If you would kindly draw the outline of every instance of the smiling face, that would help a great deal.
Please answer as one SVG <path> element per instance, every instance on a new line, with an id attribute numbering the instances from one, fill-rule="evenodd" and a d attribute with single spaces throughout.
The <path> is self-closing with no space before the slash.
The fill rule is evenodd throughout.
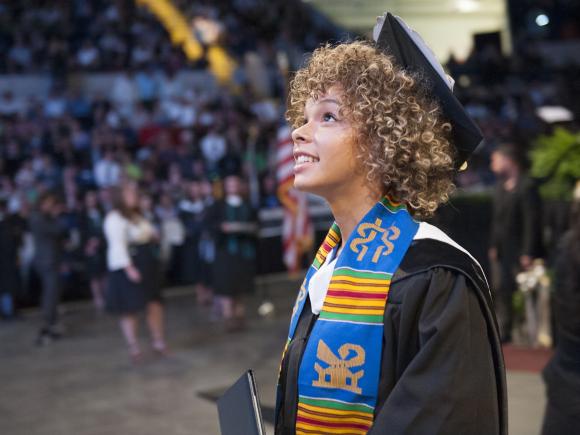
<path id="1" fill-rule="evenodd" d="M 305 65 L 297 71 L 290 84 L 286 119 L 296 130 L 293 137 L 297 150 L 306 152 L 321 161 L 297 167 L 295 187 L 322 195 L 332 205 L 329 195 L 336 191 L 345 207 L 367 192 L 369 200 L 387 194 L 394 201 L 408 204 L 413 215 L 420 218 L 431 216 L 439 205 L 447 201 L 453 188 L 455 150 L 449 138 L 451 126 L 441 114 L 441 107 L 424 93 L 420 78 L 400 68 L 391 56 L 379 49 L 371 41 L 355 41 L 349 43 L 327 44 L 316 49 Z M 342 111 L 349 119 L 336 122 L 329 116 L 322 117 L 326 111 L 331 113 L 338 108 L 330 104 L 320 107 L 324 99 L 332 97 L 342 102 Z M 349 130 L 353 130 L 352 141 L 347 140 Z M 336 86 L 342 93 L 332 92 Z M 314 96 L 318 97 L 313 103 L 309 100 Z"/>
<path id="2" fill-rule="evenodd" d="M 294 143 L 295 175 L 294 186 L 300 190 L 316 194 L 325 198 L 329 199 L 348 191 L 352 187 L 361 185 L 355 181 L 364 178 L 358 167 L 358 163 L 355 157 L 356 152 L 355 137 L 356 131 L 351 121 L 344 117 L 340 112 L 342 95 L 338 86 L 331 86 L 328 91 L 317 99 L 309 99 L 306 103 L 304 110 L 304 123 L 292 132 L 292 138 Z"/>

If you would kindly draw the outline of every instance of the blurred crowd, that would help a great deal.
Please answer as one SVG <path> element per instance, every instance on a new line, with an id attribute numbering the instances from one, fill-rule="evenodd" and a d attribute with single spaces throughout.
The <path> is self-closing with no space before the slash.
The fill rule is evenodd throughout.
<path id="1" fill-rule="evenodd" d="M 319 15 L 306 12 L 299 2 L 223 1 L 174 2 L 185 16 L 203 17 L 217 30 L 219 40 L 238 65 L 228 86 L 219 85 L 210 73 L 206 57 L 191 63 L 152 14 L 132 1 L 27 1 L 0 5 L 0 74 L 50 78 L 49 95 L 27 97 L 6 87 L 0 93 L 0 314 L 7 319 L 18 315 L 18 306 L 38 303 L 42 309 L 42 322 L 36 344 L 43 345 L 63 334 L 57 305 L 61 299 L 92 296 L 95 309 L 117 314 L 132 360 L 137 362 L 141 355 L 136 338 L 137 319 L 133 314 L 146 309 L 154 350 L 166 354 L 160 289 L 169 285 L 193 285 L 200 303 L 213 306 L 212 317 L 224 320 L 227 330 L 243 328 L 244 310 L 241 296 L 252 288 L 256 251 L 256 210 L 277 206 L 275 163 L 278 131 L 282 124 L 288 70 L 298 68 L 304 52 L 312 50 L 319 40 L 331 38 L 336 29 Z M 106 92 L 88 92 L 78 78 L 83 74 L 105 74 L 110 85 Z M 307 32 L 297 31 L 296 23 L 311 23 Z"/>
<path id="2" fill-rule="evenodd" d="M 53 192 L 59 197 L 58 217 L 64 223 L 62 264 L 58 267 L 65 280 L 64 289 L 92 288 L 96 306 L 103 305 L 93 277 L 84 257 L 96 249 L 89 223 L 97 215 L 101 218 L 113 208 L 110 189 L 132 182 L 142 187 L 141 210 L 157 229 L 166 284 L 191 283 L 188 265 L 182 262 L 180 250 L 186 249 L 191 214 L 224 198 L 223 182 L 229 175 L 241 176 L 243 195 L 254 209 L 279 207 L 276 191 L 276 146 L 283 117 L 289 72 L 297 70 L 308 53 L 322 41 L 337 41 L 348 35 L 302 2 L 253 0 L 173 2 L 187 17 L 201 17 L 212 23 L 218 41 L 237 62 L 230 87 L 218 84 L 211 76 L 205 56 L 192 64 L 174 44 L 155 16 L 132 1 L 93 0 L 63 1 L 26 0 L 0 4 L 0 74 L 50 76 L 49 95 L 24 97 L 6 87 L 0 92 L 0 246 L 6 260 L 0 266 L 0 276 L 19 269 L 19 279 L 5 285 L 27 305 L 39 299 L 33 269 L 34 245 L 29 222 L 43 194 Z M 460 173 L 456 184 L 467 191 L 489 190 L 499 176 L 490 167 L 491 156 L 501 143 L 510 142 L 513 155 L 524 156 L 536 137 L 552 128 L 538 110 L 546 106 L 565 106 L 576 118 L 580 110 L 580 73 L 578 65 L 551 65 L 540 58 L 535 41 L 516 38 L 511 56 L 504 56 L 494 38 L 476 43 L 470 57 L 461 63 L 450 56 L 446 66 L 456 81 L 454 91 L 480 125 L 486 139 L 470 162 L 469 170 Z M 109 92 L 88 92 L 77 78 L 84 74 L 109 74 Z M 14 302 L 3 296 L 3 312 L 10 312 Z M 211 238 L 204 237 L 203 252 L 211 252 Z M 200 40 L 204 40 L 203 26 L 195 29 Z M 17 281 L 23 292 L 15 291 Z"/>
<path id="3" fill-rule="evenodd" d="M 459 186 L 475 190 L 485 189 L 495 182 L 495 177 L 489 167 L 491 154 L 502 142 L 511 141 L 518 147 L 517 151 L 523 161 L 539 135 L 551 133 L 554 120 L 545 116 L 542 109 L 548 107 L 563 107 L 570 118 L 566 120 L 566 126 L 573 131 L 578 130 L 578 118 L 580 114 L 580 64 L 576 62 L 557 65 L 551 64 L 541 57 L 539 47 L 539 41 L 528 38 L 513 39 L 514 46 L 509 58 L 501 53 L 499 39 L 476 44 L 469 57 L 460 63 L 451 55 L 446 64 L 449 73 L 455 80 L 454 92 L 481 128 L 485 139 L 483 145 L 478 148 L 470 161 L 470 170 L 460 174 L 458 182 Z M 526 168 L 529 162 L 523 162 Z"/>
<path id="4" fill-rule="evenodd" d="M 152 13 L 132 0 L 26 0 L 0 3 L 0 85 L 3 77 L 28 76 L 50 80 L 49 95 L 24 96 L 6 86 L 0 86 L 0 317 L 16 318 L 19 307 L 40 303 L 43 320 L 36 343 L 45 344 L 62 334 L 57 305 L 62 298 L 92 297 L 95 309 L 117 314 L 132 362 L 138 363 L 142 356 L 137 337 L 138 313 L 146 310 L 153 351 L 166 356 L 161 288 L 171 285 L 194 285 L 199 304 L 209 305 L 214 318 L 223 320 L 228 331 L 244 328 L 243 296 L 252 290 L 256 264 L 259 209 L 281 207 L 276 192 L 276 152 L 286 104 L 285 99 L 289 76 L 322 41 L 339 41 L 348 35 L 299 0 L 173 0 L 184 16 L 202 19 L 204 25 L 191 25 L 202 44 L 221 44 L 237 64 L 228 87 L 213 79 L 206 56 L 191 63 Z M 579 392 L 578 374 L 558 361 L 577 359 L 580 328 L 577 319 L 580 227 L 578 191 L 571 227 L 566 209 L 558 232 L 552 229 L 548 252 L 541 244 L 547 228 L 536 183 L 528 177 L 525 157 L 539 135 L 550 132 L 555 122 L 544 115 L 546 107 L 565 107 L 567 128 L 577 132 L 580 109 L 580 63 L 552 64 L 539 54 L 537 39 L 514 36 L 512 54 L 503 56 L 498 39 L 477 40 L 471 55 L 461 63 L 451 55 L 445 66 L 455 81 L 455 93 L 480 126 L 486 139 L 470 160 L 469 170 L 458 173 L 457 186 L 467 192 L 494 191 L 488 254 L 503 342 L 515 341 L 518 324 L 514 303 L 517 289 L 524 299 L 528 330 L 523 341 L 534 347 L 556 345 L 556 356 L 546 371 L 549 396 L 548 417 L 566 429 L 574 426 L 580 414 L 578 400 L 570 406 L 568 398 Z M 89 92 L 80 76 L 105 75 L 110 85 L 106 92 Z M 547 257 L 556 272 L 552 293 L 545 265 L 538 260 Z M 561 414 L 566 405 L 575 409 Z"/>
<path id="5" fill-rule="evenodd" d="M 288 55 L 286 68 L 295 67 L 303 54 L 329 33 L 324 22 L 311 26 L 309 32 L 296 32 L 294 24 L 301 16 L 301 8 L 293 8 L 280 28 L 276 14 L 289 6 L 283 2 L 273 4 L 256 1 L 219 2 L 178 2 L 184 13 L 211 18 L 227 31 L 220 32 L 228 49 L 241 65 L 234 77 L 237 92 L 217 85 L 207 70 L 207 61 L 188 64 L 180 49 L 173 47 L 167 33 L 150 13 L 129 1 L 103 1 L 49 2 L 34 0 L 0 5 L 0 64 L 6 74 L 48 74 L 52 77 L 51 93 L 45 98 L 24 98 L 7 89 L 0 96 L 0 199 L 5 213 L 16 228 L 12 233 L 21 235 L 12 240 L 20 254 L 25 286 L 33 253 L 32 241 L 26 223 L 38 199 L 44 192 L 53 191 L 61 195 L 67 228 L 63 269 L 73 284 L 82 272 L 87 235 L 80 218 L 94 208 L 107 212 L 111 209 L 110 188 L 131 180 L 146 188 L 145 210 L 160 229 L 169 228 L 160 235 L 170 283 L 186 282 L 175 255 L 171 258 L 169 245 L 178 245 L 183 242 L 184 213 L 194 192 L 201 191 L 209 202 L 222 197 L 221 181 L 230 174 L 242 175 L 247 179 L 253 207 L 277 207 L 274 158 L 277 131 L 283 114 L 284 70 L 277 62 L 277 52 L 282 46 Z M 71 77 L 80 72 L 115 72 L 112 87 L 107 95 L 89 95 L 77 87 Z M 198 86 L 192 86 L 179 75 L 185 69 L 199 72 Z M 259 78 L 260 88 L 256 89 L 246 75 L 248 69 Z"/>
<path id="6" fill-rule="evenodd" d="M 0 73 L 51 73 L 59 79 L 71 72 L 132 70 L 146 67 L 180 69 L 188 65 L 181 48 L 173 46 L 166 32 L 155 17 L 134 1 L 120 0 L 81 0 L 67 1 L 25 0 L 17 2 L 6 2 L 0 5 Z M 320 41 L 335 37 L 337 30 L 329 21 L 297 1 L 234 0 L 198 0 L 194 2 L 178 0 L 173 2 L 186 17 L 203 17 L 213 21 L 220 29 L 220 37 L 232 55 L 238 59 L 250 51 L 257 51 L 270 62 L 275 63 L 276 49 L 283 49 L 289 54 L 292 66 L 300 62 L 304 51 L 312 51 Z M 203 60 L 196 67 L 203 69 L 206 65 Z"/>

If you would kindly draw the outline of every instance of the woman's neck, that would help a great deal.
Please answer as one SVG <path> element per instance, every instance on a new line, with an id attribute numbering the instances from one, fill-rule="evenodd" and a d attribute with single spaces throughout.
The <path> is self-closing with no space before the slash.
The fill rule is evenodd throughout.
<path id="1" fill-rule="evenodd" d="M 351 194 L 338 196 L 327 200 L 332 211 L 335 220 L 340 229 L 341 235 L 341 245 L 338 252 L 339 253 L 358 223 L 381 198 L 381 194 L 368 188 L 362 189 L 357 189 Z"/>

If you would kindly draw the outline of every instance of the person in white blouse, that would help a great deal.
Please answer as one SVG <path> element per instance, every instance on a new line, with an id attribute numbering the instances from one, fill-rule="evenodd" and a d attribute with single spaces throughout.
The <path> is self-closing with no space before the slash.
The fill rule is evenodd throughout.
<path id="1" fill-rule="evenodd" d="M 108 284 L 106 294 L 106 308 L 108 312 L 120 316 L 120 327 L 127 344 L 131 360 L 134 364 L 142 360 L 142 354 L 138 340 L 138 314 L 146 309 L 147 321 L 151 336 L 153 350 L 160 355 L 167 355 L 163 323 L 164 311 L 162 306 L 159 261 L 156 255 L 156 243 L 158 236 L 154 227 L 142 214 L 139 208 L 139 194 L 137 186 L 133 184 L 127 184 L 120 187 L 115 187 L 112 192 L 113 209 L 105 217 L 104 230 L 107 241 Z"/>

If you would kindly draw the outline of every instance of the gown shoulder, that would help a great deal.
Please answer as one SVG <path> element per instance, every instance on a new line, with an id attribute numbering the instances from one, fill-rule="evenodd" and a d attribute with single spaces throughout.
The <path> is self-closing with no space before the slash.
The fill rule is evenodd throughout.
<path id="1" fill-rule="evenodd" d="M 469 254 L 448 243 L 431 239 L 421 239 L 413 241 L 393 278 L 384 317 L 383 359 L 374 426 L 370 433 L 380 433 L 383 428 L 389 428 L 389 433 L 433 434 L 438 433 L 507 434 L 507 408 L 504 364 L 489 289 L 481 268 Z"/>

